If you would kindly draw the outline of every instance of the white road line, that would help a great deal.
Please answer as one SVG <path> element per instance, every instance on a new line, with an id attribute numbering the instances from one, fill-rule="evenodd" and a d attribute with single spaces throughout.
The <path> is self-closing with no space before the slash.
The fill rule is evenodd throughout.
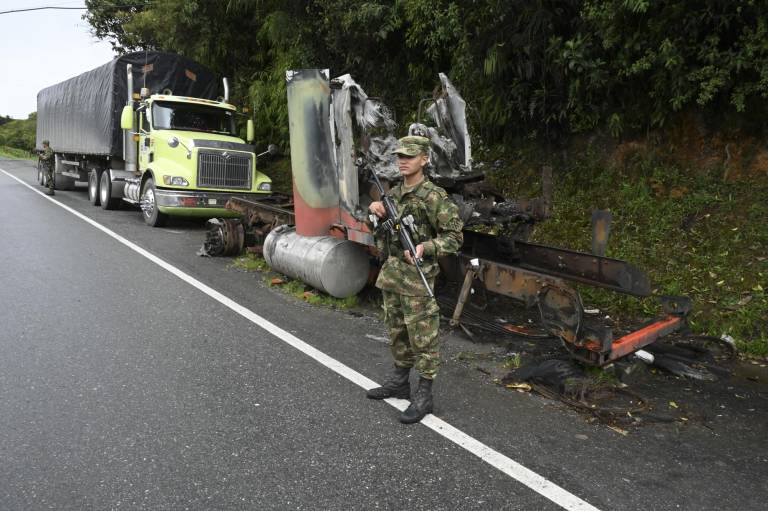
<path id="1" fill-rule="evenodd" d="M 250 321 L 338 374 L 366 390 L 379 385 L 375 382 L 303 341 L 281 328 L 165 261 L 86 216 L 46 195 L 5 170 L 0 169 L 5 174 L 36 193 L 108 235 L 121 243 Z M 572 510 L 596 510 L 598 509 L 543 477 L 435 416 L 430 414 L 421 421 L 423 425 L 478 457 L 482 460 L 565 509 Z M 397 399 L 387 399 L 386 402 L 401 411 L 407 407 L 408 401 Z"/>

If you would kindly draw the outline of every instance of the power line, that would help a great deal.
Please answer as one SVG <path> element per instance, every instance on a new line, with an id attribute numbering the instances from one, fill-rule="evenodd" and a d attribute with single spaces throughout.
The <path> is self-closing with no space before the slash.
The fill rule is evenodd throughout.
<path id="1" fill-rule="evenodd" d="M 28 8 L 3 11 L 0 11 L 0 15 L 4 14 L 13 13 L 33 11 L 46 10 L 87 10 L 89 7 L 74 7 L 52 6 L 44 6 L 42 7 Z M 113 7 L 117 9 L 123 8 L 140 7 L 144 7 L 150 4 L 148 3 L 142 3 L 144 4 L 121 5 L 103 6 L 106 7 Z"/>
<path id="2" fill-rule="evenodd" d="M 21 9 L 12 10 L 4 11 L 0 11 L 0 15 L 3 14 L 22 12 L 44 10 L 83 10 L 88 8 L 86 7 L 68 7 L 50 6 L 45 7 L 41 7 Z"/>

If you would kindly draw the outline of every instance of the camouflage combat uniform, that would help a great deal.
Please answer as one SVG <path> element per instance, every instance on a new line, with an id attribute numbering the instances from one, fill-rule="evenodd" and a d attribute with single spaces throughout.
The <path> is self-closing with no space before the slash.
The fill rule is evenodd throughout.
<path id="1" fill-rule="evenodd" d="M 53 191 L 54 187 L 54 167 L 55 159 L 54 154 L 50 146 L 46 145 L 41 153 L 40 152 L 39 159 L 43 169 L 47 188 L 48 186 L 49 191 Z"/>
<path id="2" fill-rule="evenodd" d="M 385 322 L 389 330 L 391 351 L 397 368 L 414 367 L 421 376 L 432 380 L 437 373 L 439 365 L 438 334 L 439 322 L 439 309 L 435 299 L 429 297 L 415 266 L 406 262 L 399 239 L 387 236 L 376 244 L 386 257 L 375 286 L 382 290 Z M 422 244 L 424 248 L 423 270 L 432 289 L 439 271 L 437 257 L 456 253 L 462 242 L 462 224 L 458 215 L 458 208 L 448 197 L 446 191 L 425 179 L 413 187 L 407 187 L 402 183 L 392 189 L 390 194 L 402 216 L 413 215 L 416 232 L 414 245 Z"/>

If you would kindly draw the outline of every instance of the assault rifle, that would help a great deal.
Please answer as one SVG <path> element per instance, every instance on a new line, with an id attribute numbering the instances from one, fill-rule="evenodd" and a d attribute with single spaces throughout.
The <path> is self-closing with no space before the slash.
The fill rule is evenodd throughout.
<path id="1" fill-rule="evenodd" d="M 393 200 L 385 191 L 376 173 L 373 169 L 369 169 L 372 175 L 380 195 L 380 199 L 384 206 L 386 213 L 386 220 L 378 226 L 376 225 L 378 221 L 375 214 L 371 216 L 377 229 L 381 228 L 387 230 L 391 236 L 398 236 L 401 244 L 410 254 L 411 257 L 430 298 L 434 298 L 434 294 L 422 269 L 423 260 L 416 257 L 416 248 L 413 240 L 414 228 L 414 220 L 412 215 L 408 215 L 402 218 L 398 216 L 397 209 Z"/>

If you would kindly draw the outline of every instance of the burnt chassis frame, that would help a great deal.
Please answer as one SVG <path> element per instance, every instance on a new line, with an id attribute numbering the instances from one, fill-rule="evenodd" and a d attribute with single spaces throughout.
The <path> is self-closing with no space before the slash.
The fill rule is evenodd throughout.
<path id="1" fill-rule="evenodd" d="M 629 354 L 670 333 L 685 328 L 691 301 L 683 297 L 662 299 L 666 317 L 615 340 L 609 328 L 589 328 L 584 321 L 584 311 L 579 293 L 565 281 L 606 288 L 624 294 L 647 298 L 651 293 L 647 274 L 631 264 L 604 256 L 610 228 L 610 211 L 594 211 L 592 254 L 533 244 L 526 241 L 535 222 L 549 218 L 552 193 L 552 173 L 549 167 L 542 168 L 542 197 L 509 200 L 484 185 L 484 173 L 472 170 L 471 147 L 467 128 L 464 101 L 445 75 L 440 74 L 441 88 L 432 99 L 434 103 L 429 109 L 438 129 L 415 123 L 408 130 L 428 136 L 437 149 L 434 181 L 454 196 L 465 213 L 464 243 L 458 255 L 442 262 L 448 280 L 464 282 L 451 323 L 461 325 L 461 309 L 476 279 L 490 292 L 514 298 L 529 307 L 537 306 L 545 330 L 560 339 L 574 358 L 599 367 Z M 348 75 L 329 81 L 327 70 L 287 71 L 289 109 L 300 113 L 291 125 L 291 137 L 304 142 L 292 160 L 294 182 L 293 197 L 275 197 L 257 201 L 232 200 L 226 206 L 242 214 L 242 220 L 220 220 L 206 244 L 223 255 L 247 247 L 255 253 L 270 230 L 282 224 L 304 225 L 303 235 L 330 235 L 362 245 L 373 255 L 376 251 L 372 235 L 361 221 L 366 209 L 361 193 L 365 178 L 356 161 L 361 149 L 370 157 L 374 130 L 388 126 L 378 101 L 373 101 Z M 510 239 L 482 234 L 471 229 L 479 222 L 488 225 L 497 223 L 514 228 Z M 369 161 L 385 164 L 386 142 L 374 151 Z M 316 105 L 320 100 L 323 112 L 314 107 L 309 115 L 305 104 Z M 454 147 L 457 158 L 450 157 L 449 146 Z M 368 191 L 369 198 L 376 200 L 375 193 Z M 298 170 L 293 167 L 294 159 L 300 163 Z"/>
<path id="2" fill-rule="evenodd" d="M 492 260 L 473 257 L 465 252 L 442 262 L 452 281 L 463 274 L 463 281 L 450 323 L 454 327 L 461 326 L 461 317 L 464 306 L 474 285 L 481 284 L 487 291 L 509 297 L 519 302 L 525 307 L 538 309 L 541 324 L 548 333 L 560 339 L 572 358 L 589 365 L 602 367 L 637 351 L 666 335 L 687 329 L 687 316 L 691 309 L 691 300 L 686 297 L 660 297 L 664 316 L 616 339 L 611 329 L 606 327 L 592 328 L 585 325 L 583 306 L 578 292 L 566 283 L 565 279 L 558 276 Z M 523 329 L 510 330 L 515 335 L 525 337 L 528 333 Z M 611 286 L 593 282 L 589 284 L 611 289 Z"/>
<path id="3" fill-rule="evenodd" d="M 479 283 L 487 291 L 512 298 L 528 308 L 536 307 L 540 315 L 541 324 L 548 333 L 561 339 L 564 346 L 573 358 L 589 365 L 604 366 L 633 353 L 661 337 L 687 328 L 686 318 L 691 309 L 691 300 L 686 297 L 660 297 L 665 316 L 616 339 L 610 328 L 592 328 L 585 325 L 584 310 L 580 296 L 568 281 L 600 287 L 642 298 L 650 296 L 650 284 L 645 273 L 627 262 L 596 255 L 528 243 L 517 239 L 505 239 L 464 229 L 465 241 L 459 254 L 442 258 L 440 262 L 448 281 L 463 282 L 450 323 L 454 326 L 460 326 L 463 307 L 473 286 Z M 295 220 L 290 199 L 280 196 L 274 200 L 258 201 L 234 199 L 226 206 L 242 214 L 240 220 L 222 219 L 212 226 L 220 233 L 224 233 L 225 249 L 220 255 L 238 253 L 244 245 L 249 251 L 258 252 L 262 241 L 268 232 L 279 225 L 292 224 Z M 374 255 L 376 247 L 357 238 L 347 226 L 335 223 L 329 231 L 331 235 L 361 244 Z M 525 337 L 525 331 L 516 333 Z"/>

